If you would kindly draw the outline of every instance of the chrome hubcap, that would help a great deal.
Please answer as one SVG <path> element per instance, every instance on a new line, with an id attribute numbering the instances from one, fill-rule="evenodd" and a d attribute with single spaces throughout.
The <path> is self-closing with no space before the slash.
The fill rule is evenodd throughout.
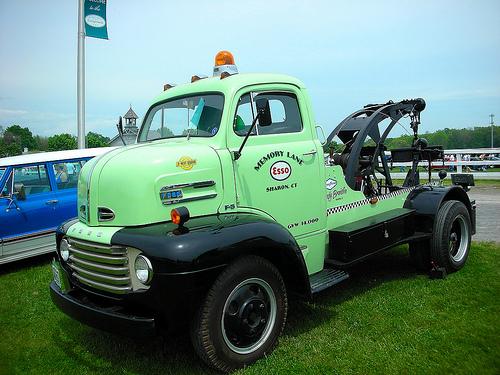
<path id="1" fill-rule="evenodd" d="M 460 262 L 465 256 L 468 244 L 468 237 L 469 235 L 466 223 L 464 217 L 461 215 L 456 217 L 452 224 L 449 237 L 449 253 L 451 258 L 456 262 Z"/>

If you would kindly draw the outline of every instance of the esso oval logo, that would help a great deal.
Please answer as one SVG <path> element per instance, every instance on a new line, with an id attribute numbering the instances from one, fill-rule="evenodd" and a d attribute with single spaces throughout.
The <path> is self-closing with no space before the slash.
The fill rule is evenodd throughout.
<path id="1" fill-rule="evenodd" d="M 270 174 L 272 178 L 276 180 L 281 181 L 285 180 L 291 175 L 292 171 L 291 165 L 284 161 L 278 161 L 273 164 L 270 168 Z"/>

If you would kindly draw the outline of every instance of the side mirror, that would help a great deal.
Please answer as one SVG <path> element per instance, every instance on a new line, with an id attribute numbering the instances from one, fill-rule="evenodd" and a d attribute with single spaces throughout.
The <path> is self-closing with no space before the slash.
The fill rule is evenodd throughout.
<path id="1" fill-rule="evenodd" d="M 122 116 L 119 116 L 119 119 L 117 124 L 117 128 L 120 135 L 123 135 L 123 121 Z"/>
<path id="2" fill-rule="evenodd" d="M 323 128 L 319 125 L 316 125 L 315 127 L 317 137 L 318 135 L 318 140 L 320 137 L 318 133 L 321 132 L 322 139 L 320 139 L 320 142 L 322 146 L 325 146 L 327 143 L 327 137 L 326 139 L 325 134 Z"/>
<path id="3" fill-rule="evenodd" d="M 14 186 L 14 194 L 17 198 L 19 200 L 26 200 L 26 195 L 24 187 L 24 184 L 20 183 L 15 183 Z"/>
<path id="4" fill-rule="evenodd" d="M 256 101 L 257 116 L 259 117 L 259 126 L 269 126 L 272 124 L 272 120 L 270 108 L 268 99 L 264 98 L 257 98 Z"/>
<path id="5" fill-rule="evenodd" d="M 123 123 L 122 116 L 119 116 L 119 119 L 117 124 L 116 125 L 118 132 L 118 134 L 124 146 L 126 146 L 126 142 L 124 141 L 123 134 Z"/>

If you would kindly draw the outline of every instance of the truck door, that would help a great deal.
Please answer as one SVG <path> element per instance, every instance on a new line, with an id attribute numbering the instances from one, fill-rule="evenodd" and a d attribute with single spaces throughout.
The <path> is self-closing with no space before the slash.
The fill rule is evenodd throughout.
<path id="1" fill-rule="evenodd" d="M 326 219 L 325 212 L 326 208 L 323 196 L 324 182 L 321 177 L 320 165 L 323 166 L 323 155 L 320 143 L 313 138 L 307 106 L 299 100 L 301 93 L 296 87 L 288 86 L 271 90 L 258 90 L 243 92 L 237 97 L 233 107 L 234 118 L 233 129 L 228 131 L 228 143 L 231 151 L 236 151 L 240 147 L 256 113 L 254 101 L 258 98 L 266 98 L 269 102 L 272 120 L 272 124 L 266 127 L 256 126 L 242 151 L 240 158 L 233 163 L 236 184 L 237 204 L 239 208 L 251 208 L 266 212 L 291 232 L 295 237 L 324 228 Z"/>

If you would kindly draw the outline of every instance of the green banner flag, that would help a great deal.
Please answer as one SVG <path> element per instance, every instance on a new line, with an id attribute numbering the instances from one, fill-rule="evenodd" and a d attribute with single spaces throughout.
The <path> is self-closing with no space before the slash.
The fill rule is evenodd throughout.
<path id="1" fill-rule="evenodd" d="M 107 0 L 84 0 L 84 13 L 85 35 L 89 37 L 104 39 L 108 39 L 106 16 L 106 6 Z"/>

